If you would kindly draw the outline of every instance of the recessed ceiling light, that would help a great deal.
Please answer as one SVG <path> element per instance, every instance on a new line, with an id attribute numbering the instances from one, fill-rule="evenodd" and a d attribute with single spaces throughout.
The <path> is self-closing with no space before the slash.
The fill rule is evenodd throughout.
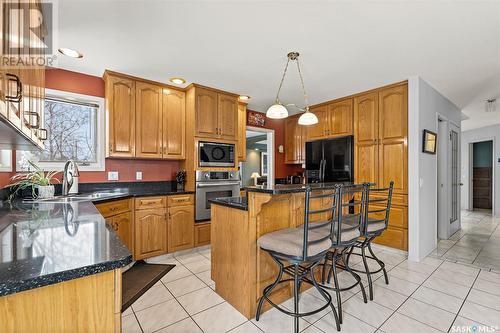
<path id="1" fill-rule="evenodd" d="M 170 77 L 170 82 L 177 84 L 182 84 L 186 83 L 186 80 L 182 78 L 176 77 L 172 77 L 171 79 Z"/>
<path id="2" fill-rule="evenodd" d="M 58 50 L 61 54 L 74 58 L 83 58 L 83 54 L 75 50 L 67 48 L 59 48 Z"/>
<path id="3" fill-rule="evenodd" d="M 250 98 L 250 96 L 246 95 L 240 95 L 239 98 L 240 101 L 248 101 Z"/>

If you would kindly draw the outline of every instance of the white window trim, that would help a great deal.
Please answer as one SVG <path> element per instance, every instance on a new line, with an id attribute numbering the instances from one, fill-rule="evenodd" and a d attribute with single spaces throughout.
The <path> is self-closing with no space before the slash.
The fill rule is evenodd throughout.
<path id="1" fill-rule="evenodd" d="M 57 90 L 49 89 L 45 89 L 45 93 L 46 97 L 62 98 L 71 100 L 71 99 L 79 101 L 86 102 L 98 105 L 97 116 L 97 133 L 96 162 L 85 165 L 78 164 L 79 171 L 105 171 L 105 132 L 106 128 L 105 123 L 105 117 L 104 98 Z M 43 162 L 37 161 L 36 163 L 43 169 L 47 171 L 62 171 L 65 162 Z M 19 157 L 16 155 L 16 171 L 19 172 L 24 171 L 19 162 Z"/>

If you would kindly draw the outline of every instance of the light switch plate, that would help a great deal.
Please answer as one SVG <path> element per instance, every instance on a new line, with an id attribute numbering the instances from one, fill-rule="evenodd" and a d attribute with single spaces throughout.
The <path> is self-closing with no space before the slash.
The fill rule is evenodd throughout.
<path id="1" fill-rule="evenodd" d="M 143 178 L 142 171 L 136 171 L 136 180 L 142 180 Z"/>
<path id="2" fill-rule="evenodd" d="M 108 174 L 108 180 L 110 180 L 117 181 L 119 178 L 119 173 L 116 171 L 109 171 Z"/>

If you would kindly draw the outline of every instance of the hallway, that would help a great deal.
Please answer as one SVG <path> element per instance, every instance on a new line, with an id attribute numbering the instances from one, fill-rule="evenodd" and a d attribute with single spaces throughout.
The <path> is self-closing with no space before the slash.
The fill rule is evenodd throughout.
<path id="1" fill-rule="evenodd" d="M 500 223 L 500 218 L 496 218 L 492 216 L 490 211 L 469 211 L 463 210 L 461 213 L 462 221 L 461 226 L 463 227 L 447 240 L 439 240 L 437 248 L 432 252 L 430 256 L 443 259 L 454 262 L 470 264 L 487 270 L 500 271 L 500 228 L 497 227 Z"/>

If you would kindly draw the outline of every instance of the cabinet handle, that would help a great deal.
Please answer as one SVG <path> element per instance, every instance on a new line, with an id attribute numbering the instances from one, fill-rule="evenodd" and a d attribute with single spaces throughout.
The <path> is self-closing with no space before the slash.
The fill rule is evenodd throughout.
<path id="1" fill-rule="evenodd" d="M 23 91 L 22 87 L 22 83 L 17 75 L 7 73 L 6 76 L 9 77 L 8 81 L 16 82 L 16 95 L 14 96 L 10 96 L 6 95 L 5 98 L 7 101 L 14 102 L 21 102 L 22 98 L 22 91 Z"/>

